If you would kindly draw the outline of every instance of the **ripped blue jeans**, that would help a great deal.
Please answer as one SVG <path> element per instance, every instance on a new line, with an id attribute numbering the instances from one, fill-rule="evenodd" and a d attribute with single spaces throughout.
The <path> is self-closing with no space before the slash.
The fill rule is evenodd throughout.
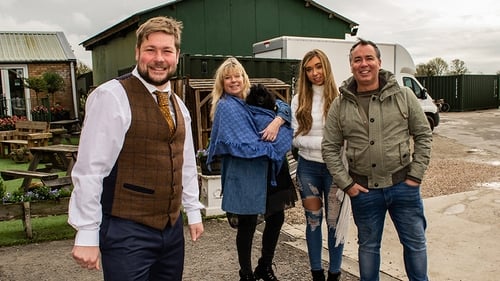
<path id="1" fill-rule="evenodd" d="M 309 161 L 299 156 L 297 170 L 297 180 L 299 187 L 300 195 L 302 200 L 309 198 L 316 197 L 320 199 L 324 206 L 318 210 L 305 210 L 306 222 L 306 239 L 311 270 L 322 270 L 322 236 L 323 208 L 326 215 L 326 219 L 328 234 L 329 267 L 328 271 L 334 273 L 340 272 L 344 244 L 340 244 L 335 248 L 335 229 L 340 211 L 337 207 L 333 210 L 329 210 L 332 200 L 336 200 L 335 195 L 335 189 L 332 189 L 333 179 L 324 163 Z"/>

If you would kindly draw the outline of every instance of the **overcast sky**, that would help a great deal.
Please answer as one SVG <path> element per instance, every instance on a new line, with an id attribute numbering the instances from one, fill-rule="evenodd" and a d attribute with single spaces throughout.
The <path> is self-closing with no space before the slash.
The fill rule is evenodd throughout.
<path id="1" fill-rule="evenodd" d="M 332 0 L 318 0 L 317 2 L 343 16 L 360 24 L 357 36 L 382 43 L 398 43 L 404 46 L 413 57 L 415 64 L 426 63 L 433 58 L 440 57 L 450 64 L 453 59 L 462 59 L 471 73 L 493 74 L 500 70 L 500 2 L 493 0 L 460 1 L 452 0 L 401 0 L 397 1 L 387 0 L 368 1 L 364 0 L 336 1 Z M 169 2 L 158 0 L 137 0 L 133 1 L 109 0 L 0 0 L 0 30 L 7 31 L 63 31 L 74 51 L 77 58 L 91 67 L 91 52 L 84 50 L 80 43 L 136 13 Z"/>

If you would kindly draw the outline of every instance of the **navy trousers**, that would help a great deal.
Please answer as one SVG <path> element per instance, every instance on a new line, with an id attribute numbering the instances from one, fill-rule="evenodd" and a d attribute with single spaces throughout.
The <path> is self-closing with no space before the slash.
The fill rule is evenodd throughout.
<path id="1" fill-rule="evenodd" d="M 100 231 L 100 247 L 104 280 L 109 281 L 158 281 L 162 280 L 177 281 L 181 281 L 183 272 L 185 247 L 183 231 L 183 220 L 181 214 L 175 224 L 167 227 L 163 230 L 158 230 L 132 221 L 105 215 L 103 218 Z"/>

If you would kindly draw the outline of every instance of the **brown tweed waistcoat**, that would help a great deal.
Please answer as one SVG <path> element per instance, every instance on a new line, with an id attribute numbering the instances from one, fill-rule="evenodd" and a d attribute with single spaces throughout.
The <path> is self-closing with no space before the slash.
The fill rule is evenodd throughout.
<path id="1" fill-rule="evenodd" d="M 130 75 L 119 79 L 127 94 L 131 110 L 131 125 L 126 134 L 124 143 L 120 154 L 113 170 L 104 182 L 104 189 L 102 201 L 104 213 L 141 223 L 160 230 L 169 225 L 173 225 L 179 217 L 182 197 L 182 174 L 185 127 L 183 115 L 175 98 L 171 98 L 175 110 L 176 130 L 174 134 L 170 135 L 166 122 L 154 98 L 136 77 Z"/>

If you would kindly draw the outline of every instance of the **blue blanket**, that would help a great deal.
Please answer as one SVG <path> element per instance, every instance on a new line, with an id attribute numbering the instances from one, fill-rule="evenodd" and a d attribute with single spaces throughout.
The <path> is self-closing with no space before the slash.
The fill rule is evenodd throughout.
<path id="1" fill-rule="evenodd" d="M 260 132 L 274 119 L 276 115 L 274 111 L 269 110 L 254 106 L 247 105 L 243 100 L 227 94 L 224 94 L 222 98 L 220 99 L 216 110 L 210 138 L 210 144 L 208 154 L 207 165 L 212 162 L 214 156 L 219 155 L 229 154 L 236 157 L 247 158 L 254 158 L 263 156 L 267 156 L 273 163 L 274 171 L 278 172 L 287 152 L 291 149 L 293 131 L 289 124 L 281 126 L 278 136 L 274 142 L 263 141 Z"/>

